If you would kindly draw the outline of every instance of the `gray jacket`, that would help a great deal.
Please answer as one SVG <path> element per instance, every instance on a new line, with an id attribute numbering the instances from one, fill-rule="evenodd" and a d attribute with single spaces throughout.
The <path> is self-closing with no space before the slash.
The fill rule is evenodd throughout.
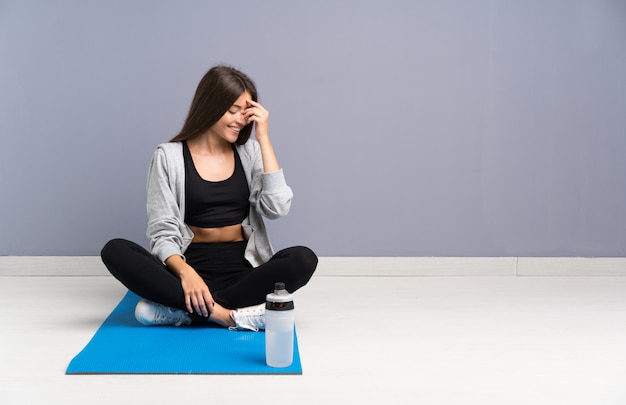
<path id="1" fill-rule="evenodd" d="M 176 254 L 182 256 L 193 239 L 193 233 L 184 222 L 185 214 L 185 172 L 182 142 L 160 144 L 153 155 L 149 171 L 147 185 L 147 208 L 148 220 L 147 235 L 153 255 L 163 262 L 169 257 Z M 237 148 L 250 189 L 250 208 L 248 216 L 242 223 L 244 235 L 247 241 L 245 257 L 254 267 L 266 262 L 273 256 L 273 250 L 262 217 L 273 219 L 281 217 L 288 213 L 293 195 L 291 188 L 287 186 L 282 170 L 264 174 L 259 143 L 252 139 Z"/>

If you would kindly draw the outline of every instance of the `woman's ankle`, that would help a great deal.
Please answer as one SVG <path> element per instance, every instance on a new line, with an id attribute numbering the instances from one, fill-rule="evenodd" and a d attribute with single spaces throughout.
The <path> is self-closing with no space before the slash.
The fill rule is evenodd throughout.
<path id="1" fill-rule="evenodd" d="M 224 327 L 232 327 L 236 325 L 230 314 L 230 310 L 223 307 L 215 303 L 214 310 L 210 315 L 208 320 L 218 324 Z"/>

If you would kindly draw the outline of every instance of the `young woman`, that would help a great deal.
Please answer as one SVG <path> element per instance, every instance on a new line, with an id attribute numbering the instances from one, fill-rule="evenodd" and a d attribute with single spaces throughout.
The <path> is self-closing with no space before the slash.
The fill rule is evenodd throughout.
<path id="1" fill-rule="evenodd" d="M 317 256 L 309 249 L 300 245 L 273 253 L 262 217 L 274 219 L 288 214 L 293 193 L 287 185 L 268 135 L 268 111 L 259 103 L 255 86 L 251 79 L 242 72 L 227 66 L 217 66 L 209 70 L 198 85 L 188 116 L 180 133 L 169 142 L 158 146 L 151 161 L 147 185 L 148 236 L 152 253 L 134 243 L 120 238 L 107 243 L 101 253 L 102 260 L 111 273 L 130 290 L 142 297 L 135 310 L 137 320 L 146 325 L 177 325 L 211 322 L 236 330 L 264 330 L 264 303 L 266 294 L 273 292 L 275 282 L 284 282 L 288 291 L 294 292 L 309 281 L 317 265 Z M 254 125 L 256 141 L 249 139 Z"/>

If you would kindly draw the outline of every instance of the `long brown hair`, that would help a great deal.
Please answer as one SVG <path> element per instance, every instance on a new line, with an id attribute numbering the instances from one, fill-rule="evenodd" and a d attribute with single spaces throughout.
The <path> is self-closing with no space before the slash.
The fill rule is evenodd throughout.
<path id="1" fill-rule="evenodd" d="M 253 101 L 258 101 L 256 87 L 253 81 L 246 75 L 240 71 L 229 66 L 219 65 L 210 69 L 201 80 L 197 88 L 186 120 L 180 133 L 169 142 L 176 142 L 192 139 L 204 133 L 217 122 L 244 92 L 249 92 Z M 247 142 L 251 134 L 253 122 L 241 129 L 236 144 L 241 145 Z"/>

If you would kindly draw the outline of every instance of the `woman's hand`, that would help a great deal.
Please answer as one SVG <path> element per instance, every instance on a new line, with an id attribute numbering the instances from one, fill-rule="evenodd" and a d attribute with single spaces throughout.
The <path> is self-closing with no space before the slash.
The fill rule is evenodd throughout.
<path id="1" fill-rule="evenodd" d="M 194 269 L 190 267 L 190 269 L 180 274 L 182 287 L 185 295 L 185 302 L 187 309 L 190 313 L 195 313 L 202 316 L 207 317 L 212 313 L 215 303 L 207 285 Z"/>
<path id="2" fill-rule="evenodd" d="M 246 100 L 247 106 L 244 113 L 246 118 L 247 123 L 255 122 L 255 135 L 258 141 L 260 142 L 268 138 L 268 127 L 269 113 L 261 104 L 250 99 Z"/>
<path id="3" fill-rule="evenodd" d="M 202 316 L 207 317 L 213 312 L 215 303 L 207 285 L 194 269 L 179 255 L 171 255 L 164 263 L 180 278 L 185 298 L 185 304 L 189 313 L 195 313 Z"/>
<path id="4" fill-rule="evenodd" d="M 247 101 L 246 99 L 247 107 L 244 114 L 248 123 L 255 121 L 255 136 L 260 146 L 262 157 L 264 172 L 272 172 L 280 170 L 280 168 L 268 135 L 268 128 L 269 112 L 259 103 L 249 99 Z"/>

